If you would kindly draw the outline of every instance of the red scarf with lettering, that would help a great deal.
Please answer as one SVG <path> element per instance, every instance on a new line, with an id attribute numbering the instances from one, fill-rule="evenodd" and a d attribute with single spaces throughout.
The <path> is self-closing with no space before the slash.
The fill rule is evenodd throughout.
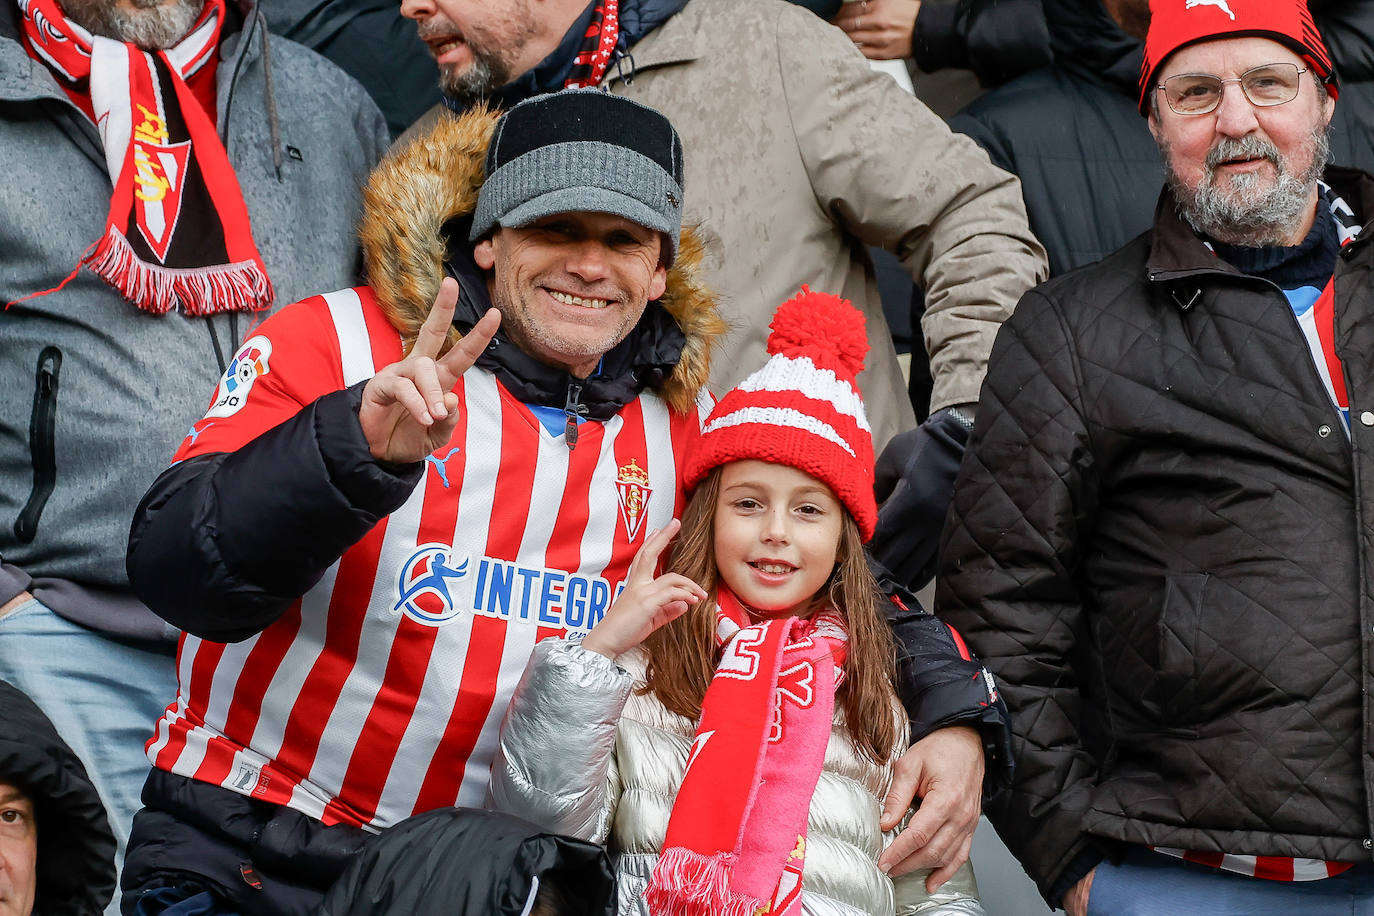
<path id="1" fill-rule="evenodd" d="M 19 0 L 28 54 L 47 66 L 69 97 L 98 126 L 114 191 L 104 233 L 80 260 L 142 310 L 160 314 L 178 308 L 189 315 L 268 308 L 273 298 L 272 286 L 253 239 L 240 187 L 214 123 L 215 61 L 225 14 L 224 0 L 208 0 L 196 24 L 175 47 L 146 53 L 133 45 L 94 35 L 66 17 L 56 0 Z"/>
<path id="2" fill-rule="evenodd" d="M 734 595 L 722 587 L 717 599 L 717 639 L 724 650 L 703 701 L 703 710 L 668 824 L 664 847 L 644 897 L 653 916 L 799 916 L 808 814 L 832 728 L 835 689 L 841 678 L 848 640 L 842 619 L 831 609 L 807 618 L 772 619 L 753 624 Z"/>

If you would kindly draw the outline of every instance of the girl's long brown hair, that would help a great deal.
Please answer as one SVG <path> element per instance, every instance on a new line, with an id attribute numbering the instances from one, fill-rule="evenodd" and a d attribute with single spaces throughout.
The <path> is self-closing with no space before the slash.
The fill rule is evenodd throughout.
<path id="1" fill-rule="evenodd" d="M 880 765 L 891 758 L 898 739 L 894 707 L 895 648 L 891 632 L 880 610 L 878 588 L 865 560 L 861 535 L 852 517 L 845 510 L 836 568 L 828 584 L 816 597 L 830 602 L 845 620 L 849 638 L 844 680 L 837 691 L 836 702 L 844 711 L 850 740 L 858 751 Z M 643 644 L 648 657 L 646 683 L 640 692 L 653 694 L 669 711 L 695 721 L 700 718 L 702 701 L 715 670 L 717 650 L 715 638 L 715 597 L 719 583 L 713 548 L 715 514 L 720 488 L 721 467 L 715 468 L 698 484 L 683 514 L 682 527 L 674 543 L 666 571 L 677 572 L 699 583 L 709 596 L 679 618 L 655 631 Z"/>

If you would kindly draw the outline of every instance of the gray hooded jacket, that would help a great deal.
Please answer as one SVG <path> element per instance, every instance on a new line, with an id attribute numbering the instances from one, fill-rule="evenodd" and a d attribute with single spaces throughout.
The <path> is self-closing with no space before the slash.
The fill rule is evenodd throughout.
<path id="1" fill-rule="evenodd" d="M 123 557 L 133 508 L 207 407 L 205 399 L 245 334 L 266 312 L 194 318 L 178 313 L 154 316 L 132 305 L 85 267 L 60 291 L 13 304 L 0 317 L 0 605 L 26 589 L 63 616 L 106 633 L 144 639 L 171 634 L 128 590 Z M 360 211 L 360 184 L 388 145 L 384 119 L 361 87 L 324 58 L 267 32 L 263 16 L 251 0 L 231 3 L 216 74 L 219 130 L 242 190 L 255 240 L 276 291 L 275 308 L 315 293 L 355 284 L 360 261 L 352 227 Z M 10 162 L 11 176 L 0 184 L 0 304 L 55 287 L 74 270 L 87 248 L 102 233 L 112 191 L 97 130 L 20 42 L 15 0 L 0 0 L 0 161 Z"/>

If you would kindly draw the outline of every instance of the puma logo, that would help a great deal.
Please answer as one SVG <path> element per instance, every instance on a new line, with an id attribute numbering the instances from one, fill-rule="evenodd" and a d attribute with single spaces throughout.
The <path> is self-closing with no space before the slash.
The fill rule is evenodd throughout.
<path id="1" fill-rule="evenodd" d="M 1203 6 L 1214 6 L 1225 12 L 1233 22 L 1236 18 L 1234 14 L 1229 8 L 1227 0 L 1186 0 L 1185 6 L 1185 10 Z"/>

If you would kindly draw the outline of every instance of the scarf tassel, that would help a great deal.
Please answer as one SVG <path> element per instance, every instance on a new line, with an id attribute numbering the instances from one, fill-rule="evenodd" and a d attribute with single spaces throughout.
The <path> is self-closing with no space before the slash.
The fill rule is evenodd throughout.
<path id="1" fill-rule="evenodd" d="M 663 851 L 655 867 L 652 878 L 644 897 L 652 916 L 753 916 L 771 902 L 729 890 L 732 869 L 739 857 L 729 853 L 717 853 L 708 857 L 679 846 Z"/>
<path id="2" fill-rule="evenodd" d="M 83 260 L 98 275 L 141 309 L 156 314 L 164 314 L 180 306 L 186 315 L 202 316 L 229 311 L 256 311 L 269 307 L 274 296 L 271 282 L 260 262 L 251 261 L 189 269 L 172 269 L 148 264 L 136 255 L 126 237 L 112 225 Z"/>

